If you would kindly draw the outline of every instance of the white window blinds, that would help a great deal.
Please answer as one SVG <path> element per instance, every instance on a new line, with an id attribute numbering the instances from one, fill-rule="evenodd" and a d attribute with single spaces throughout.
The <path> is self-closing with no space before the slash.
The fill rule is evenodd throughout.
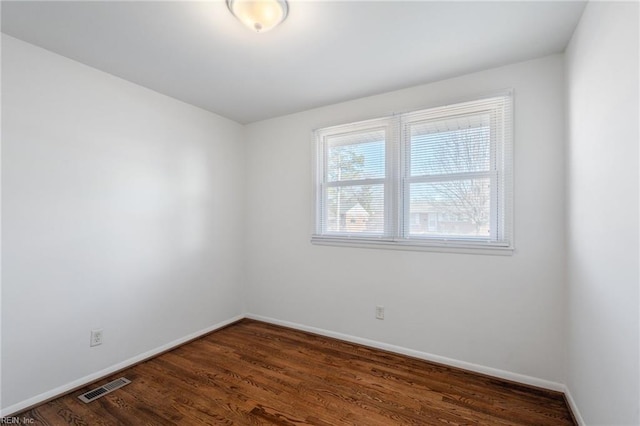
<path id="1" fill-rule="evenodd" d="M 512 189 L 512 101 L 511 92 L 479 100 L 413 112 L 380 119 L 321 129 L 316 132 L 316 226 L 313 242 L 339 242 L 347 241 L 405 246 L 512 248 L 511 222 Z"/>

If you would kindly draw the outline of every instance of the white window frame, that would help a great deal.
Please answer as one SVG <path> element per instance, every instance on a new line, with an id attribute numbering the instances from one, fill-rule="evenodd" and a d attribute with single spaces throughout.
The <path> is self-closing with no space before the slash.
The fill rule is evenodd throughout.
<path id="1" fill-rule="evenodd" d="M 514 251 L 513 232 L 513 90 L 506 90 L 470 101 L 388 116 L 376 119 L 322 128 L 314 131 L 314 228 L 311 242 L 317 244 L 360 247 L 489 254 L 510 254 Z M 490 170 L 485 172 L 469 172 L 445 176 L 450 180 L 484 177 L 490 179 L 490 227 L 491 235 L 487 238 L 447 236 L 409 236 L 410 222 L 409 197 L 405 195 L 405 187 L 411 183 L 434 181 L 445 178 L 441 176 L 410 176 L 410 166 L 407 162 L 410 139 L 405 136 L 405 130 L 412 124 L 425 121 L 446 119 L 462 115 L 475 115 L 489 114 L 491 118 L 491 161 Z M 384 232 L 379 234 L 327 232 L 323 227 L 328 222 L 324 219 L 327 187 L 353 185 L 355 181 L 359 184 L 384 183 Z M 362 132 L 381 128 L 385 129 L 385 178 L 338 182 L 328 182 L 326 172 L 328 145 L 329 138 L 356 132 Z"/>

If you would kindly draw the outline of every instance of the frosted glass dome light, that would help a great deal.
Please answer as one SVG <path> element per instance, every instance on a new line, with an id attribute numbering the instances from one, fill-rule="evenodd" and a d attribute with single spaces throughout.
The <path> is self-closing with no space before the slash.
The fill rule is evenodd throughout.
<path id="1" fill-rule="evenodd" d="M 252 30 L 258 32 L 266 32 L 278 25 L 286 19 L 288 12 L 288 5 L 286 0 L 227 0 L 227 5 L 232 14 L 239 20 Z"/>

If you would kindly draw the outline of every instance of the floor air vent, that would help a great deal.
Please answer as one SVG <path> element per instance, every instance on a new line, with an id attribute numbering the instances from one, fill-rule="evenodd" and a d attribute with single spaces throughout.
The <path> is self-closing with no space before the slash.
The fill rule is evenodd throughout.
<path id="1" fill-rule="evenodd" d="M 131 381 L 123 377 L 115 380 L 100 387 L 87 392 L 83 394 L 78 397 L 82 402 L 88 403 L 93 401 L 105 395 L 126 385 L 132 382 Z"/>

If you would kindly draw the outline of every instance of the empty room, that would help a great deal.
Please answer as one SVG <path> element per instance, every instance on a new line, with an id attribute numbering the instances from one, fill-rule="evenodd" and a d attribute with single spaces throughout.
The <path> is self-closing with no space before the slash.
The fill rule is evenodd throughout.
<path id="1" fill-rule="evenodd" d="M 45 425 L 406 425 L 640 425 L 640 32 L 640 4 L 636 1 L 317 1 L 294 0 L 142 1 L 1 1 L 1 223 L 0 424 Z"/>

